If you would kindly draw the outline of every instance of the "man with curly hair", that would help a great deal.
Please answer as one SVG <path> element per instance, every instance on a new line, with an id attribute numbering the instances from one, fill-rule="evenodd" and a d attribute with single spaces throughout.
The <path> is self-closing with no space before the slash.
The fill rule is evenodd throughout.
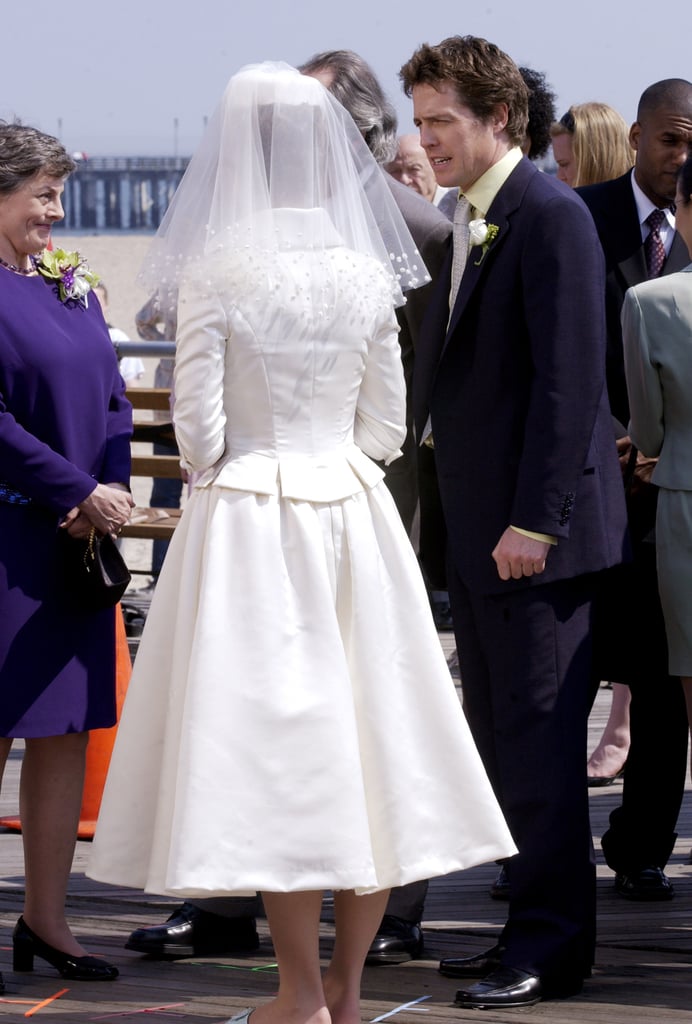
<path id="1" fill-rule="evenodd" d="M 448 538 L 447 575 L 466 711 L 477 743 L 520 853 L 508 862 L 509 916 L 497 946 L 486 959 L 487 976 L 457 992 L 457 1006 L 504 1009 L 577 993 L 592 969 L 595 940 L 595 874 L 584 764 L 591 677 L 591 613 L 599 571 L 622 560 L 625 547 L 625 511 L 605 382 L 604 265 L 592 219 L 574 192 L 536 168 L 521 152 L 527 125 L 527 87 L 510 57 L 488 41 L 467 35 L 420 47 L 399 72 L 438 183 L 460 189 L 454 224 L 454 252 L 438 282 L 419 338 L 414 377 L 414 411 L 418 438 L 433 443 Z M 474 964 L 454 958 L 441 963 L 442 973 L 465 977 Z"/>

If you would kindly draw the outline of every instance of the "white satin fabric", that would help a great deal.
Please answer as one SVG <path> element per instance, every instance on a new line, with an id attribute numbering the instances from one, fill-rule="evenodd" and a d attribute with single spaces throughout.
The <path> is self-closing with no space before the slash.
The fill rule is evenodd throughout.
<path id="1" fill-rule="evenodd" d="M 111 764 L 88 872 L 95 879 L 183 897 L 327 889 L 375 890 L 427 878 L 516 852 L 467 727 L 435 630 L 418 564 L 380 470 L 370 459 L 393 459 L 404 437 L 404 385 L 389 283 L 377 262 L 336 245 L 319 253 L 290 251 L 267 262 L 228 257 L 226 289 L 217 291 L 192 282 L 180 304 L 175 407 L 176 429 L 185 464 L 200 476 L 169 549 L 140 646 Z"/>

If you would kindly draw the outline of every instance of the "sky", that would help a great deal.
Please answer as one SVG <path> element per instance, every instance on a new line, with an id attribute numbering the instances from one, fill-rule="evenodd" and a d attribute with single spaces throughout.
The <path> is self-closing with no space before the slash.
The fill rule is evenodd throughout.
<path id="1" fill-rule="evenodd" d="M 356 51 L 370 63 L 398 113 L 400 132 L 413 130 L 411 104 L 401 90 L 397 72 L 421 42 L 436 43 L 453 34 L 482 36 L 500 46 L 519 64 L 544 72 L 557 97 L 558 117 L 573 103 L 598 100 L 616 107 L 629 123 L 635 119 L 638 96 L 651 82 L 670 77 L 692 78 L 692 7 L 687 0 L 670 0 L 649 30 L 642 28 L 643 14 L 631 0 L 583 0 L 577 5 L 535 0 L 481 0 L 475 5 L 449 0 L 321 0 L 117 0 L 60 4 L 52 0 L 0 0 L 0 118 L 20 120 L 59 137 L 68 150 L 92 156 L 190 156 L 199 141 L 207 118 L 213 112 L 229 77 L 246 63 L 273 59 L 299 64 L 318 51 L 344 48 Z"/>

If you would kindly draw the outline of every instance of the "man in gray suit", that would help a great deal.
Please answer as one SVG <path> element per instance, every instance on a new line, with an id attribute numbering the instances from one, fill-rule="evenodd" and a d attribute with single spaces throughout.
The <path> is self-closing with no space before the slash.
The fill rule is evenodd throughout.
<path id="1" fill-rule="evenodd" d="M 432 204 L 387 174 L 387 181 L 433 281 L 427 286 L 408 293 L 406 306 L 397 311 L 400 328 L 399 338 L 407 387 L 407 421 L 409 430 L 402 457 L 385 469 L 385 477 L 407 531 L 411 531 L 419 495 L 418 453 L 413 437 L 410 393 L 416 337 L 428 302 L 430 290 L 451 243 L 452 224 Z M 218 898 L 183 903 L 163 925 L 136 929 L 130 936 L 125 947 L 152 956 L 177 958 L 196 955 L 226 955 L 254 951 L 259 944 L 254 919 L 260 901 Z M 299 69 L 319 79 L 351 115 L 380 166 L 392 159 L 396 149 L 397 117 L 368 64 L 352 51 L 340 50 L 317 54 Z M 380 930 L 373 941 L 367 961 L 369 965 L 397 964 L 422 955 L 423 941 L 420 926 L 428 882 L 418 882 L 392 890 Z"/>
<path id="2" fill-rule="evenodd" d="M 302 72 L 317 78 L 350 113 L 378 163 L 382 166 L 392 160 L 397 144 L 395 112 L 385 96 L 373 72 L 363 59 L 351 51 L 338 50 L 317 54 L 299 68 Z M 418 500 L 418 474 L 417 451 L 413 436 L 410 393 L 416 337 L 430 297 L 432 283 L 408 293 L 406 305 L 398 313 L 400 332 L 399 338 L 409 398 L 407 405 L 408 434 L 403 449 L 403 456 L 387 467 L 385 477 L 407 531 L 411 530 Z M 434 282 L 447 252 L 451 237 L 451 224 L 437 209 L 414 191 L 384 172 L 391 190 Z"/>
<path id="3" fill-rule="evenodd" d="M 609 827 L 601 840 L 606 863 L 614 870 L 617 894 L 630 900 L 665 901 L 674 897 L 673 887 L 664 872 L 676 838 L 675 830 L 686 778 L 688 733 L 685 706 L 679 681 L 669 676 L 666 638 L 658 591 L 653 530 L 658 489 L 649 482 L 653 460 L 640 461 L 627 492 L 629 521 L 634 557 L 632 563 L 612 570 L 596 607 L 595 645 L 597 677 L 629 684 L 632 696 L 630 712 L 631 744 L 625 769 L 622 802 L 611 814 Z M 577 190 L 592 214 L 606 260 L 607 380 L 611 410 L 621 425 L 619 447 L 624 465 L 632 447 L 625 431 L 630 415 L 625 380 L 620 316 L 627 289 L 646 280 L 678 271 L 690 262 L 686 247 L 675 229 L 674 204 L 677 172 L 692 150 L 692 82 L 670 78 L 650 86 L 643 92 L 629 138 L 636 153 L 634 169 L 619 178 Z"/>

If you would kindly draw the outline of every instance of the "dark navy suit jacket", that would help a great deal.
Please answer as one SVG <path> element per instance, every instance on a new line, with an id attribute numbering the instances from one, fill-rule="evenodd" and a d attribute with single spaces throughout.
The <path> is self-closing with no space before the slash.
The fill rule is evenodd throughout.
<path id="1" fill-rule="evenodd" d="M 430 411 L 439 481 L 449 536 L 449 555 L 459 576 L 472 591 L 491 594 L 550 582 L 600 570 L 622 561 L 626 548 L 626 520 L 622 485 L 605 382 L 604 264 L 592 218 L 574 192 L 522 159 L 499 191 L 485 219 L 500 230 L 484 256 L 480 247 L 472 247 L 448 327 L 449 273 L 443 273 L 429 308 L 417 350 L 414 389 L 416 427 L 420 439 Z M 558 537 L 543 574 L 514 581 L 500 581 L 491 553 L 509 524 Z"/>

